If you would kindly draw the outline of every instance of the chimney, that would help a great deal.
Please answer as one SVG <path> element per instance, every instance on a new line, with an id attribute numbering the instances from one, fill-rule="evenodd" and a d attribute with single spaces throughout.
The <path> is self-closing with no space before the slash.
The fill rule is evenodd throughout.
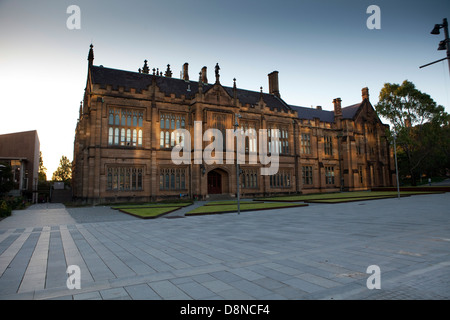
<path id="1" fill-rule="evenodd" d="M 341 98 L 335 98 L 337 99 L 333 99 L 334 109 L 334 113 L 336 118 L 338 117 L 342 117 L 341 100 L 342 102 Z"/>
<path id="2" fill-rule="evenodd" d="M 322 106 L 316 106 L 317 111 L 318 110 L 322 110 Z"/>
<path id="3" fill-rule="evenodd" d="M 183 80 L 188 81 L 189 81 L 188 68 L 188 63 L 186 62 L 183 66 Z"/>
<path id="4" fill-rule="evenodd" d="M 278 97 L 280 97 L 279 87 L 278 78 L 278 71 L 273 71 L 272 73 L 268 74 L 269 80 L 269 93 L 274 95 Z"/>
<path id="5" fill-rule="evenodd" d="M 207 68 L 205 65 L 201 70 L 201 82 L 206 84 L 208 83 L 207 76 Z"/>
<path id="6" fill-rule="evenodd" d="M 366 98 L 368 101 L 369 97 L 369 91 L 368 87 L 364 87 L 366 88 L 362 88 L 362 100 L 364 101 Z"/>

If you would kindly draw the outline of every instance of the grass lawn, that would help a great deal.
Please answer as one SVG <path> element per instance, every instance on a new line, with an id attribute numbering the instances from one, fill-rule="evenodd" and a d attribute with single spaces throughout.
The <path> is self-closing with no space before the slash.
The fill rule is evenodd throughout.
<path id="1" fill-rule="evenodd" d="M 157 208 L 178 207 L 184 207 L 192 204 L 192 202 L 184 202 L 186 203 L 180 202 L 176 202 L 174 203 L 153 203 L 133 204 L 127 204 L 117 205 L 110 207 L 113 209 L 129 209 L 148 208 Z"/>
<path id="2" fill-rule="evenodd" d="M 327 199 L 307 200 L 304 202 L 311 203 L 341 203 L 359 201 L 370 200 L 383 199 L 392 198 L 396 198 L 396 196 L 372 196 L 370 197 L 359 197 L 351 198 L 331 199 Z"/>
<path id="3" fill-rule="evenodd" d="M 378 198 L 389 197 L 393 197 L 397 196 L 397 191 L 357 191 L 353 192 L 334 193 L 314 194 L 306 195 L 284 196 L 278 197 L 260 198 L 253 199 L 256 201 L 276 201 L 285 202 L 300 201 L 321 200 L 334 199 L 369 198 L 374 197 Z M 400 194 L 402 196 L 406 196 L 418 194 L 430 194 L 435 192 L 429 191 L 401 191 Z"/>
<path id="4" fill-rule="evenodd" d="M 245 201 L 240 203 L 240 211 L 248 211 L 263 210 L 281 208 L 294 207 L 307 206 L 307 204 L 291 203 L 258 203 Z M 217 204 L 215 205 L 205 205 L 201 207 L 195 209 L 187 213 L 186 212 L 186 216 L 190 215 L 213 214 L 218 213 L 222 213 L 237 212 L 237 204 Z"/>
<path id="5" fill-rule="evenodd" d="M 146 219 L 155 218 L 173 211 L 177 210 L 182 207 L 178 206 L 175 207 L 173 206 L 170 207 L 168 206 L 164 207 L 158 207 L 130 208 L 126 208 L 120 209 L 120 211 L 134 216 Z"/>

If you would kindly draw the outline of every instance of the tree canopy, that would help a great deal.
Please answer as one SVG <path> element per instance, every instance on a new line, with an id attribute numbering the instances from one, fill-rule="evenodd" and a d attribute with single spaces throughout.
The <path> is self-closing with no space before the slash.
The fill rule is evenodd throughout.
<path id="1" fill-rule="evenodd" d="M 448 160 L 449 148 L 448 137 L 449 115 L 444 111 L 444 107 L 437 104 L 429 95 L 418 90 L 413 83 L 406 80 L 400 85 L 396 84 L 386 83 L 381 90 L 379 97 L 379 101 L 375 108 L 379 115 L 389 120 L 392 129 L 390 133 L 391 139 L 395 136 L 397 143 L 399 155 L 399 167 L 401 172 L 411 176 L 411 183 L 415 186 L 417 177 L 424 173 L 436 172 L 448 168 Z"/>
<path id="2" fill-rule="evenodd" d="M 66 183 L 70 183 L 72 178 L 72 164 L 67 157 L 63 155 L 60 160 L 60 163 L 57 169 L 53 174 L 52 179 L 52 181 L 61 181 Z"/>

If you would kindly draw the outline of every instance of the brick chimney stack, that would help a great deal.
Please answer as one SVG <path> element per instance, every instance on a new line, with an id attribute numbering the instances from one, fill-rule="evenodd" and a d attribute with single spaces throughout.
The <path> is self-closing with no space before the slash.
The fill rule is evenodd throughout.
<path id="1" fill-rule="evenodd" d="M 205 65 L 201 70 L 201 82 L 206 84 L 208 83 L 207 76 L 207 68 Z"/>
<path id="2" fill-rule="evenodd" d="M 341 98 L 335 98 L 337 99 L 333 99 L 334 109 L 334 113 L 336 118 L 338 118 L 342 117 Z"/>
<path id="3" fill-rule="evenodd" d="M 186 63 L 188 62 L 184 63 L 183 68 L 183 80 L 187 81 L 189 80 L 188 69 L 188 63 Z"/>
<path id="4" fill-rule="evenodd" d="M 365 99 L 369 99 L 369 91 L 368 87 L 364 87 L 366 88 L 362 88 L 362 100 L 364 101 Z"/>
<path id="5" fill-rule="evenodd" d="M 268 74 L 269 82 L 269 93 L 274 95 L 278 97 L 280 97 L 279 87 L 278 76 L 279 71 L 273 71 L 272 73 Z"/>

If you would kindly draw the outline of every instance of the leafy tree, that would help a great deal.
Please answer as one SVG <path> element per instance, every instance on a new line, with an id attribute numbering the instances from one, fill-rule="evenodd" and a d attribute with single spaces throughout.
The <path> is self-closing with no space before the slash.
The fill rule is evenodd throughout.
<path id="1" fill-rule="evenodd" d="M 0 163 L 0 195 L 8 193 L 9 191 L 13 189 L 14 185 L 13 178 L 13 173 L 10 165 L 6 163 Z"/>
<path id="2" fill-rule="evenodd" d="M 38 181 L 46 181 L 47 179 L 47 174 L 46 176 L 47 169 L 44 165 L 43 162 L 42 151 L 40 151 L 39 164 Z"/>
<path id="3" fill-rule="evenodd" d="M 424 168 L 429 164 L 440 165 L 441 161 L 437 161 L 437 157 L 439 146 L 437 142 L 442 130 L 443 125 L 448 124 L 448 114 L 444 112 L 444 107 L 437 104 L 429 95 L 418 90 L 413 83 L 405 80 L 401 85 L 397 84 L 385 83 L 379 95 L 379 101 L 375 108 L 379 115 L 388 119 L 394 132 L 390 132 L 392 140 L 392 133 L 396 134 L 397 143 L 399 154 L 399 163 L 400 171 L 406 171 L 411 177 L 411 181 L 412 185 L 416 185 L 416 179 Z"/>
<path id="4" fill-rule="evenodd" d="M 72 164 L 67 157 L 63 155 L 60 160 L 60 163 L 57 169 L 53 174 L 52 179 L 52 181 L 60 181 L 71 184 L 70 183 L 72 176 Z"/>

